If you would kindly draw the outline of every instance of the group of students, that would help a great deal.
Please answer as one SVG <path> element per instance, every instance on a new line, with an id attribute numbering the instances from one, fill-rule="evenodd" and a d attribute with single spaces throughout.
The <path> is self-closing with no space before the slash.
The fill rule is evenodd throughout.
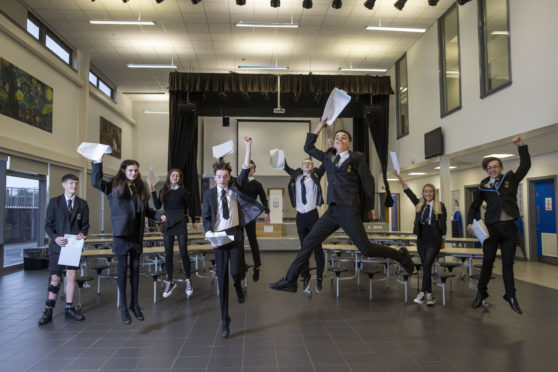
<path id="1" fill-rule="evenodd" d="M 375 183 L 363 153 L 348 151 L 352 144 L 351 134 L 342 129 L 335 132 L 333 145 L 325 152 L 314 147 L 318 135 L 327 124 L 326 118 L 318 124 L 313 133 L 308 133 L 304 149 L 308 155 L 323 163 L 315 169 L 311 158 L 304 159 L 301 168 L 293 169 L 286 164 L 284 169 L 290 176 L 288 187 L 290 201 L 297 211 L 296 222 L 301 248 L 284 277 L 269 285 L 270 289 L 297 292 L 297 279 L 302 275 L 304 292 L 310 294 L 309 256 L 314 253 L 317 266 L 316 292 L 321 292 L 324 258 L 321 243 L 341 226 L 364 256 L 394 259 L 409 274 L 413 273 L 415 266 L 407 249 L 401 246 L 398 250 L 369 241 L 362 222 L 360 191 L 364 189 L 370 204 L 369 216 L 374 219 Z M 130 309 L 137 320 L 145 320 L 138 303 L 139 262 L 142 251 L 145 217 L 162 222 L 163 228 L 167 276 L 163 296 L 168 297 L 176 287 L 173 277 L 173 249 L 176 235 L 186 277 L 185 284 L 187 297 L 193 293 L 187 247 L 187 209 L 195 229 L 199 230 L 198 221 L 193 214 L 188 191 L 184 189 L 182 171 L 171 168 L 159 196 L 151 184 L 151 191 L 156 209 L 164 208 L 164 214 L 149 207 L 150 193 L 141 178 L 137 160 L 124 160 L 114 177 L 107 181 L 103 179 L 102 162 L 92 162 L 92 185 L 107 195 L 110 205 L 113 240 L 112 249 L 117 259 L 117 280 L 121 303 L 121 319 L 126 324 L 131 324 Z M 232 279 L 238 303 L 244 303 L 245 296 L 241 281 L 246 273 L 244 258 L 244 226 L 252 247 L 255 240 L 255 220 L 262 212 L 269 222 L 269 211 L 263 188 L 252 179 L 256 168 L 251 158 L 252 138 L 244 137 L 246 152 L 241 171 L 237 178 L 232 177 L 230 164 L 221 158 L 212 165 L 216 185 L 203 194 L 202 221 L 205 231 L 224 232 L 235 239 L 223 245 L 213 244 L 216 265 L 223 337 L 229 337 L 231 319 L 228 311 L 229 275 Z M 506 293 L 504 298 L 517 313 L 522 313 L 515 294 L 513 271 L 516 226 L 514 222 L 519 216 L 516 197 L 518 185 L 530 168 L 529 152 L 519 136 L 512 140 L 519 147 L 520 165 L 517 171 L 504 174 L 501 159 L 485 158 L 482 165 L 489 177 L 481 181 L 467 218 L 469 231 L 483 201 L 488 202 L 485 219 L 490 237 L 483 243 L 484 256 L 477 296 L 472 304 L 473 308 L 479 307 L 488 296 L 487 287 L 498 246 L 502 249 L 503 272 Z M 66 244 L 63 234 L 76 234 L 80 240 L 86 237 L 89 227 L 87 202 L 76 196 L 78 178 L 72 174 L 62 177 L 63 194 L 49 201 L 45 229 L 51 239 L 49 247 L 50 254 L 48 296 L 44 312 L 39 321 L 40 325 L 50 323 L 63 272 L 66 269 L 66 318 L 80 321 L 85 318 L 73 306 L 72 301 L 77 267 L 58 266 L 59 249 Z M 420 199 L 407 186 L 400 174 L 396 173 L 406 193 L 416 207 L 414 232 L 417 236 L 417 246 L 423 269 L 422 288 L 414 302 L 434 305 L 436 299 L 432 296 L 431 267 L 444 243 L 447 215 L 445 206 L 436 197 L 435 187 L 431 184 L 424 185 Z M 326 211 L 320 218 L 316 207 L 325 203 L 319 181 L 325 172 L 327 179 Z M 258 279 L 261 266 L 258 249 L 254 250 L 254 280 Z M 129 269 L 131 296 L 129 303 L 126 297 L 126 281 Z M 256 201 L 255 195 L 259 195 L 264 205 Z"/>

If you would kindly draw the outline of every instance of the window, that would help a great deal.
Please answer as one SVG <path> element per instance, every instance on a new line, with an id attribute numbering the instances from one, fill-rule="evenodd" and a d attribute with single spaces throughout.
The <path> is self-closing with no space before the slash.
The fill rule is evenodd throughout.
<path id="1" fill-rule="evenodd" d="M 401 59 L 396 62 L 396 102 L 397 124 L 397 138 L 399 138 L 409 134 L 408 90 L 407 71 L 407 66 L 406 53 Z"/>
<path id="2" fill-rule="evenodd" d="M 108 83 L 107 80 L 109 79 L 104 79 L 98 76 L 101 75 L 95 72 L 91 71 L 89 73 L 89 82 L 98 89 L 110 98 L 114 100 L 115 98 L 115 90 L 114 85 Z"/>
<path id="3" fill-rule="evenodd" d="M 440 87 L 441 109 L 441 117 L 445 116 L 461 108 L 461 91 L 459 37 L 458 7 L 454 4 L 438 21 L 438 29 L 440 57 Z"/>
<path id="4" fill-rule="evenodd" d="M 27 24 L 27 32 L 40 42 L 44 46 L 52 52 L 59 58 L 67 64 L 73 67 L 73 50 L 58 37 L 34 16 L 30 13 L 28 13 Z"/>
<path id="5" fill-rule="evenodd" d="M 510 45 L 509 16 L 508 0 L 480 0 L 478 4 L 479 18 L 479 35 L 480 57 L 481 83 L 481 97 L 484 97 L 511 84 Z"/>

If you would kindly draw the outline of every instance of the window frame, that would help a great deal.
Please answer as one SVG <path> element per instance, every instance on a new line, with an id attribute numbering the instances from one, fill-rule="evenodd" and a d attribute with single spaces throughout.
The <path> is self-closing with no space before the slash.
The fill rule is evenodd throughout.
<path id="1" fill-rule="evenodd" d="M 511 46 L 510 13 L 509 0 L 505 0 L 506 2 L 507 30 L 509 34 L 507 40 L 508 66 L 508 72 L 509 80 L 495 88 L 489 89 L 488 86 L 488 70 L 487 35 L 486 28 L 487 24 L 486 15 L 486 0 L 478 0 L 478 20 L 479 54 L 480 76 L 480 98 L 483 99 L 499 91 L 508 87 L 512 84 Z"/>
<path id="2" fill-rule="evenodd" d="M 91 64 L 88 75 L 88 81 L 90 85 L 94 87 L 106 96 L 116 102 L 116 86 L 106 78 Z M 105 85 L 111 91 L 111 95 L 108 95 L 105 91 L 101 89 L 101 84 Z M 96 85 L 90 81 L 90 75 L 93 74 L 96 78 Z"/>
<path id="3" fill-rule="evenodd" d="M 75 52 L 70 46 L 51 30 L 42 22 L 34 15 L 30 12 L 27 13 L 25 31 L 35 40 L 41 44 L 46 49 L 60 60 L 73 69 L 77 70 L 75 66 Z M 62 49 L 68 53 L 69 57 L 68 56 L 69 61 L 65 60 L 57 54 L 54 50 L 47 46 L 46 41 L 47 36 Z M 27 22 L 29 19 L 34 25 L 39 27 L 39 39 L 36 38 L 34 34 L 30 33 L 27 28 Z"/>
<path id="4" fill-rule="evenodd" d="M 437 24 L 438 26 L 438 40 L 439 62 L 439 77 L 440 99 L 440 117 L 442 118 L 462 109 L 462 99 L 461 64 L 460 35 L 459 8 L 455 2 L 438 20 Z M 458 39 L 457 44 L 458 52 L 458 56 L 457 60 L 459 76 L 459 105 L 447 111 L 447 101 L 446 64 L 445 32 L 444 21 L 449 14 L 455 10 L 456 11 L 457 27 L 457 35 Z"/>
<path id="5" fill-rule="evenodd" d="M 410 130 L 409 109 L 409 92 L 408 85 L 409 87 L 408 78 L 408 71 L 407 56 L 405 52 L 400 59 L 396 61 L 395 67 L 396 83 L 396 138 L 399 139 L 409 135 Z M 400 65 L 403 60 L 405 60 L 406 81 L 407 95 L 407 133 L 402 133 L 400 120 L 401 118 L 401 109 L 400 86 Z"/>

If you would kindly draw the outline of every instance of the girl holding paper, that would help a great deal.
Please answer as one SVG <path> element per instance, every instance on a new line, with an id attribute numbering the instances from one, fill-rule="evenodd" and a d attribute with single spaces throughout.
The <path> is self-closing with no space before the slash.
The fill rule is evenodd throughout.
<path id="1" fill-rule="evenodd" d="M 431 272 L 432 266 L 437 255 L 444 245 L 444 241 L 447 228 L 447 214 L 445 205 L 436 198 L 436 194 L 435 187 L 431 184 L 427 184 L 423 186 L 421 199 L 419 199 L 408 186 L 397 170 L 394 171 L 395 176 L 399 179 L 404 191 L 416 208 L 416 212 L 413 232 L 417 237 L 417 248 L 423 268 L 423 277 L 421 290 L 414 300 L 415 303 L 422 304 L 426 301 L 427 306 L 433 306 L 435 303 L 435 299 L 432 295 L 432 287 Z"/>
<path id="2" fill-rule="evenodd" d="M 192 295 L 193 289 L 190 278 L 190 260 L 187 249 L 187 221 L 186 210 L 188 210 L 194 227 L 199 232 L 199 226 L 193 212 L 188 190 L 184 189 L 183 180 L 183 173 L 178 169 L 171 169 L 168 173 L 165 183 L 157 197 L 154 185 L 151 185 L 152 196 L 155 207 L 159 210 L 163 205 L 167 221 L 163 225 L 165 253 L 165 264 L 167 275 L 163 297 L 169 297 L 173 291 L 177 286 L 173 279 L 173 263 L 175 234 L 178 239 L 179 250 L 181 257 L 186 278 L 185 281 L 185 293 L 188 298 Z"/>
<path id="3" fill-rule="evenodd" d="M 106 194 L 110 204 L 113 241 L 112 249 L 117 258 L 117 281 L 121 304 L 121 316 L 124 324 L 131 324 L 131 319 L 126 302 L 126 281 L 129 258 L 131 292 L 130 309 L 138 320 L 143 321 L 144 317 L 140 309 L 138 302 L 139 268 L 139 261 L 143 248 L 143 241 L 145 217 L 166 222 L 166 216 L 160 214 L 148 206 L 149 193 L 141 178 L 139 171 L 139 163 L 135 160 L 123 160 L 115 176 L 106 182 L 103 178 L 102 162 L 92 162 L 92 186 Z"/>

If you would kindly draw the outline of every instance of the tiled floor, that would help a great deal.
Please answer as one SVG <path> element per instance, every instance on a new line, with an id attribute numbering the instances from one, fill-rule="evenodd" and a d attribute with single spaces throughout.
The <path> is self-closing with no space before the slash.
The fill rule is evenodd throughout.
<path id="1" fill-rule="evenodd" d="M 146 317 L 144 323 L 135 320 L 128 326 L 121 324 L 115 305 L 115 282 L 102 281 L 102 296 L 97 296 L 94 288 L 84 289 L 82 293 L 83 311 L 87 318 L 84 322 L 66 321 L 63 316 L 63 305 L 59 301 L 53 323 L 42 327 L 36 325 L 45 301 L 47 272 L 17 272 L 0 278 L 0 371 L 84 370 L 199 371 L 336 371 L 555 371 L 558 364 L 558 291 L 517 280 L 518 298 L 525 314 L 521 316 L 514 313 L 502 299 L 503 285 L 499 275 L 490 284 L 490 311 L 472 310 L 469 306 L 476 292 L 469 290 L 466 281 L 456 280 L 446 308 L 437 305 L 431 308 L 402 301 L 402 287 L 392 281 L 386 290 L 383 282 L 374 283 L 374 301 L 368 301 L 368 280 L 363 278 L 360 290 L 354 281 L 342 282 L 341 298 L 336 301 L 333 289 L 327 280 L 324 292 L 307 299 L 300 291 L 295 294 L 270 291 L 266 283 L 279 279 L 294 255 L 290 253 L 264 253 L 262 277 L 256 284 L 250 280 L 245 304 L 238 304 L 231 291 L 231 338 L 224 340 L 220 335 L 217 296 L 207 279 L 194 279 L 195 292 L 190 300 L 186 300 L 181 285 L 169 298 L 152 305 L 152 280 L 142 277 L 140 304 Z M 441 298 L 440 288 L 435 288 L 435 297 Z M 417 289 L 411 288 L 410 295 L 415 295 Z"/>

